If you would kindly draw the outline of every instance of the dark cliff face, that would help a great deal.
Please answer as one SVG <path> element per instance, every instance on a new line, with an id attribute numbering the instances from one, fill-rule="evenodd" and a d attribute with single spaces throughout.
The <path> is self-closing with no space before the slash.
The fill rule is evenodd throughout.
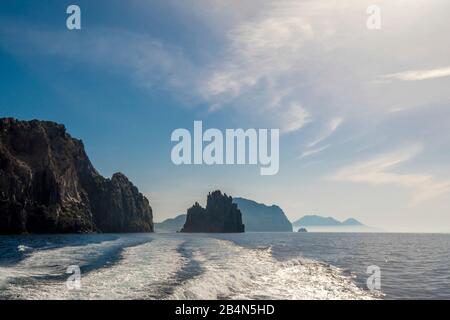
<path id="1" fill-rule="evenodd" d="M 0 122 L 0 234 L 13 234 L 26 232 L 35 233 L 100 232 L 146 232 L 153 231 L 152 210 L 147 200 L 125 176 L 119 173 L 108 179 L 104 178 L 95 170 L 85 152 L 82 141 L 73 138 L 67 133 L 63 125 L 45 121 L 20 121 L 4 117 Z"/>
<path id="2" fill-rule="evenodd" d="M 242 215 L 236 204 L 232 203 L 232 198 L 218 191 L 213 192 L 208 194 L 206 208 L 201 207 L 198 203 L 188 209 L 187 214 L 186 221 L 181 232 L 196 232 L 217 233 L 221 233 L 244 232 L 244 226 L 242 223 Z"/>
<path id="3" fill-rule="evenodd" d="M 120 173 L 115 173 L 111 179 L 105 179 L 99 183 L 93 185 L 91 200 L 91 205 L 94 213 L 94 225 L 104 232 L 144 232 L 149 231 L 153 232 L 153 223 L 152 210 L 148 201 L 128 179 L 126 176 Z M 95 192 L 97 187 L 102 192 Z"/>

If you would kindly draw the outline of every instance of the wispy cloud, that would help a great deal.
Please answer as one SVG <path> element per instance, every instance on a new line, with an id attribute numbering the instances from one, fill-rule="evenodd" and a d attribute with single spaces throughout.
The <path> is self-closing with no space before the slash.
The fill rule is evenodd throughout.
<path id="1" fill-rule="evenodd" d="M 22 23 L 4 22 L 0 27 L 0 35 L 5 37 L 0 46 L 15 53 L 34 52 L 81 63 L 96 67 L 100 66 L 105 69 L 114 72 L 118 71 L 130 78 L 135 85 L 146 88 L 162 87 L 171 89 L 177 92 L 194 92 L 199 74 L 191 61 L 184 55 L 183 51 L 160 40 L 144 34 L 120 29 L 108 28 L 93 28 L 89 31 L 77 34 L 44 27 L 36 28 L 32 25 Z M 22 37 L 15 37 L 18 33 Z"/>
<path id="2" fill-rule="evenodd" d="M 310 115 L 303 106 L 297 103 L 291 103 L 283 112 L 281 115 L 281 121 L 280 125 L 283 133 L 287 133 L 296 131 L 300 129 L 312 120 Z"/>
<path id="3" fill-rule="evenodd" d="M 408 174 L 402 174 L 391 171 L 394 167 L 412 159 L 423 150 L 420 146 L 414 146 L 409 148 L 390 153 L 384 154 L 374 159 L 368 161 L 355 164 L 341 169 L 331 177 L 332 180 L 343 181 L 347 181 L 361 183 L 366 183 L 374 185 L 394 185 L 412 190 L 412 196 L 411 205 L 415 205 L 450 192 L 450 181 L 440 181 L 433 176 L 428 174 L 418 174 L 414 173 Z"/>
<path id="4" fill-rule="evenodd" d="M 203 78 L 199 89 L 203 98 L 217 109 L 225 106 L 247 111 L 252 115 L 265 113 L 271 122 L 277 124 L 289 114 L 289 105 L 294 101 L 302 105 L 319 126 L 321 121 L 340 114 L 349 114 L 348 120 L 365 117 L 370 113 L 372 120 L 378 115 L 382 117 L 397 104 L 404 108 L 426 105 L 437 100 L 441 103 L 449 99 L 446 90 L 440 86 L 427 87 L 420 90 L 398 90 L 392 83 L 388 89 L 382 85 L 396 79 L 412 80 L 443 76 L 449 72 L 446 68 L 388 75 L 380 80 L 381 84 L 375 85 L 371 80 L 389 72 L 393 62 L 391 53 L 384 48 L 391 48 L 404 58 L 403 63 L 410 65 L 435 55 L 436 41 L 410 32 L 409 21 L 423 14 L 424 1 L 408 2 L 408 9 L 411 13 L 407 21 L 402 8 L 407 5 L 399 0 L 383 4 L 383 11 L 396 25 L 389 24 L 387 18 L 382 26 L 402 39 L 402 43 L 392 41 L 392 37 L 382 37 L 373 42 L 363 21 L 367 6 L 373 4 L 368 0 L 347 0 L 344 4 L 333 1 L 296 1 L 292 0 L 262 1 L 255 13 L 242 20 L 237 20 L 233 28 L 228 29 L 223 54 L 218 56 L 216 61 L 207 66 L 209 73 Z M 280 91 L 287 93 L 274 113 L 268 111 L 274 96 L 278 96 Z M 428 50 L 418 50 L 417 41 L 421 41 Z M 438 57 L 432 61 L 440 64 L 449 59 Z M 433 6 L 426 14 L 437 14 L 437 6 Z M 432 25 L 419 25 L 432 33 Z M 362 56 L 377 62 L 368 65 Z M 442 44 L 440 51 L 447 49 L 448 44 Z"/>
<path id="5" fill-rule="evenodd" d="M 333 119 L 328 123 L 327 127 L 323 133 L 313 141 L 307 145 L 310 148 L 316 146 L 316 145 L 325 140 L 333 134 L 339 127 L 342 123 L 343 122 L 343 118 L 342 117 L 338 117 Z"/>
<path id="6" fill-rule="evenodd" d="M 329 148 L 330 146 L 331 145 L 326 145 L 318 148 L 312 149 L 311 149 L 304 151 L 298 158 L 298 159 L 302 159 L 307 157 L 315 155 Z"/>
<path id="7" fill-rule="evenodd" d="M 330 144 L 320 147 L 315 147 L 322 142 L 328 139 L 341 125 L 343 121 L 343 117 L 337 117 L 330 120 L 327 124 L 325 128 L 318 136 L 318 137 L 308 144 L 306 149 L 301 155 L 296 158 L 299 159 L 303 159 L 317 154 L 329 148 L 332 145 Z"/>
<path id="8" fill-rule="evenodd" d="M 211 72 L 209 76 L 205 78 L 200 90 L 205 100 L 217 105 L 239 105 L 240 111 L 246 110 L 252 114 L 262 115 L 272 124 L 280 127 L 283 133 L 292 132 L 300 129 L 311 120 L 311 114 L 304 106 L 303 99 L 296 88 L 302 84 L 294 79 L 285 82 L 285 78 L 298 77 L 301 67 L 302 48 L 316 36 L 309 21 L 302 15 L 291 12 L 290 10 L 299 11 L 301 6 L 291 1 L 274 2 L 266 1 L 259 7 L 264 9 L 251 19 L 247 19 L 228 32 L 228 49 L 225 55 L 210 67 Z M 261 98 L 255 102 L 255 97 Z"/>
<path id="9" fill-rule="evenodd" d="M 393 80 L 410 81 L 417 81 L 426 80 L 445 77 L 450 77 L 450 67 L 446 67 L 442 68 L 425 70 L 414 70 L 406 71 L 398 73 L 390 74 L 384 76 L 381 78 Z"/>

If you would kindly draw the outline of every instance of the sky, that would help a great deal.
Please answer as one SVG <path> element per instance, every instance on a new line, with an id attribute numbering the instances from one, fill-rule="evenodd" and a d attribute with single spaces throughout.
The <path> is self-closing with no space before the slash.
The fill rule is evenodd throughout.
<path id="1" fill-rule="evenodd" d="M 416 232 L 450 232 L 450 44 L 448 40 L 450 4 L 449 0 L 347 0 L 268 0 L 152 1 L 133 0 L 65 1 L 1 0 L 0 5 L 0 117 L 50 120 L 65 124 L 72 136 L 82 139 L 92 162 L 102 175 L 109 177 L 116 171 L 124 172 L 149 199 L 157 222 L 182 213 L 196 201 L 204 204 L 208 191 L 219 189 L 231 195 L 280 206 L 291 221 L 308 214 L 331 216 L 341 220 L 351 217 L 387 231 Z M 275 176 L 260 176 L 258 166 L 174 165 L 171 160 L 171 133 L 178 128 L 193 130 L 194 120 L 202 120 L 204 128 L 264 128 L 280 130 L 280 170 Z M 81 8 L 81 30 L 68 30 L 66 9 L 73 3 Z M 373 4 L 380 8 L 380 29 L 369 29 L 367 8 Z"/>

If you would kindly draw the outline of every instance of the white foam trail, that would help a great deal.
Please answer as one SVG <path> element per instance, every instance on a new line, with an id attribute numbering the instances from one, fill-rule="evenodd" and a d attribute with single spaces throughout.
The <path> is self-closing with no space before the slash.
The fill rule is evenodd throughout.
<path id="1" fill-rule="evenodd" d="M 79 246 L 68 246 L 54 249 L 38 250 L 33 251 L 30 256 L 21 261 L 13 267 L 0 267 L 0 274 L 2 279 L 14 278 L 20 276 L 32 277 L 45 276 L 59 276 L 65 273 L 65 269 L 71 265 L 82 265 L 88 263 L 88 261 L 101 256 L 106 249 L 121 245 L 122 241 L 120 240 L 107 241 Z"/>
<path id="2" fill-rule="evenodd" d="M 269 249 L 249 249 L 237 246 L 228 241 L 212 240 L 217 244 L 204 250 L 195 251 L 194 258 L 198 260 L 205 272 L 200 276 L 187 281 L 184 285 L 176 288 L 170 299 L 370 299 L 375 298 L 367 292 L 357 287 L 350 278 L 343 275 L 337 268 L 311 260 L 299 259 L 282 262 L 275 260 L 272 256 Z"/>
<path id="3" fill-rule="evenodd" d="M 148 243 L 126 248 L 122 253 L 122 259 L 116 264 L 100 268 L 81 276 L 81 288 L 77 290 L 68 290 L 64 279 L 60 281 L 39 281 L 18 285 L 11 285 L 8 289 L 10 295 L 20 299 L 145 299 L 158 298 L 170 279 L 174 279 L 177 272 L 183 264 L 183 258 L 175 251 L 181 240 L 160 239 Z M 59 261 L 69 263 L 74 260 L 66 261 L 61 253 L 66 252 L 69 248 L 63 248 L 44 253 L 46 256 Z M 33 256 L 29 260 L 40 261 L 42 257 Z M 25 261 L 26 266 L 25 270 L 30 268 L 30 261 Z M 79 248 L 80 252 L 85 252 L 88 246 Z M 96 253 L 88 249 L 88 255 Z M 40 270 L 45 274 L 48 270 Z"/>
<path id="4" fill-rule="evenodd" d="M 10 284 L 11 280 L 23 279 L 23 283 L 30 282 L 34 282 L 33 277 L 60 276 L 64 274 L 67 267 L 71 265 L 83 265 L 86 261 L 87 256 L 91 259 L 102 254 L 104 249 L 115 246 L 120 245 L 120 240 L 106 241 L 98 243 L 89 244 L 82 246 L 69 246 L 53 249 L 37 250 L 33 251 L 29 256 L 15 265 L 10 267 L 0 267 L 0 289 L 9 291 L 15 288 L 15 284 Z M 17 249 L 21 251 L 21 245 Z"/>

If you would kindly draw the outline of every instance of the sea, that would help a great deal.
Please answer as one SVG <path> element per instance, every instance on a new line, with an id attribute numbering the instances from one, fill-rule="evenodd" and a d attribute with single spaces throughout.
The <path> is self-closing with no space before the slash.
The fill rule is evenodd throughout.
<path id="1" fill-rule="evenodd" d="M 0 299 L 450 299 L 450 234 L 342 233 L 248 233 L 238 234 L 193 234 L 171 233 L 132 234 L 44 235 L 0 236 Z"/>

